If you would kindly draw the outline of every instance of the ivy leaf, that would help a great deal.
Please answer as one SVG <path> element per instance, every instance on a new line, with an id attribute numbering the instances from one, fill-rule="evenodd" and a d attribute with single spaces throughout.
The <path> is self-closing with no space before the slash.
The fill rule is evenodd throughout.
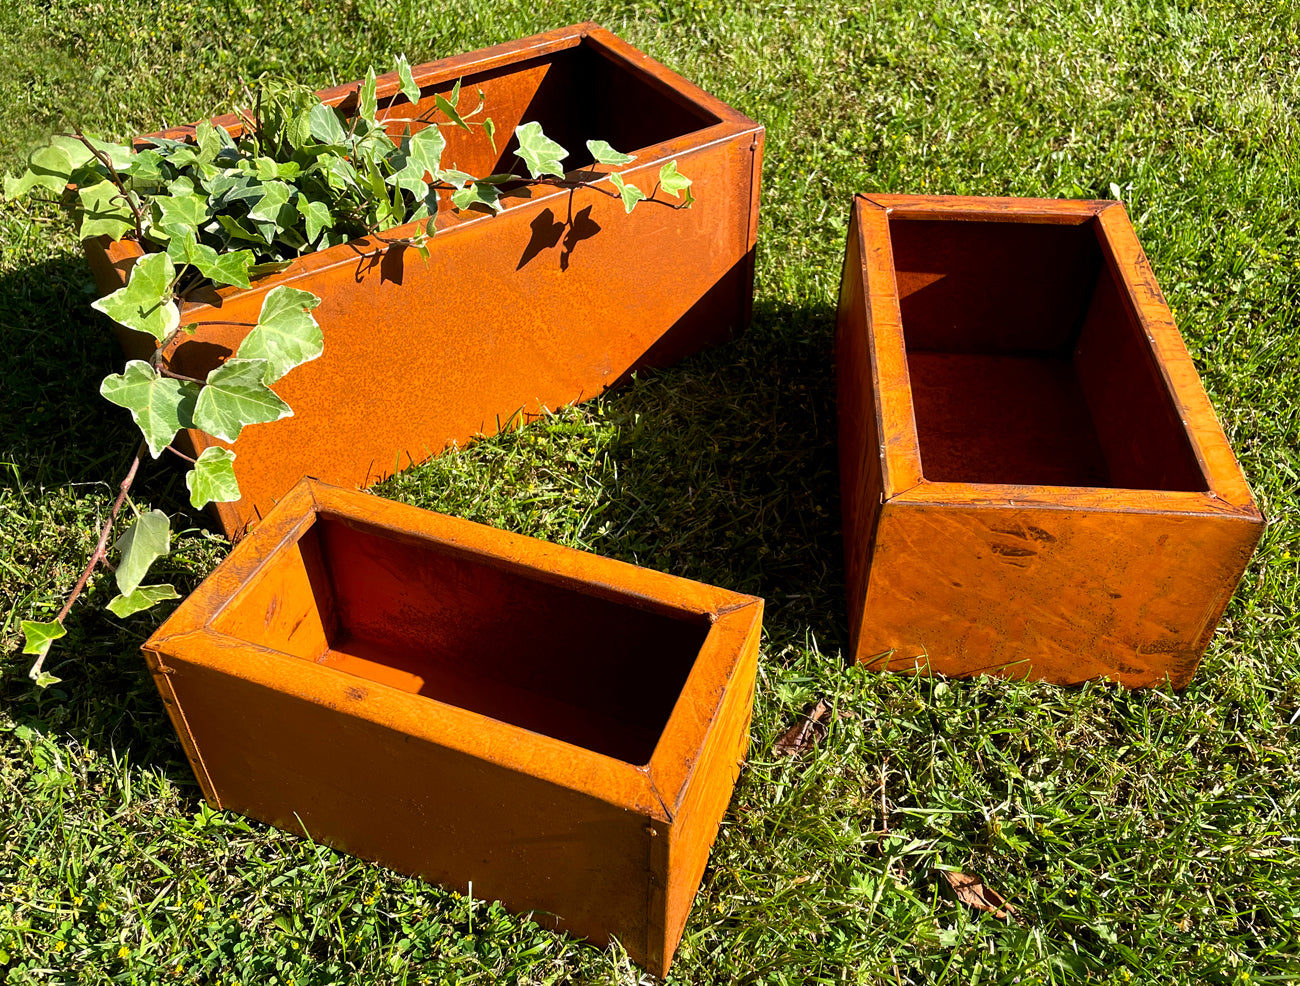
<path id="1" fill-rule="evenodd" d="M 412 104 L 416 104 L 420 101 L 421 92 L 419 86 L 415 83 L 410 67 L 404 54 L 397 55 L 396 66 L 401 91 Z"/>
<path id="2" fill-rule="evenodd" d="M 530 173 L 531 177 L 535 179 L 547 174 L 563 178 L 564 172 L 560 163 L 562 159 L 568 156 L 567 152 L 562 146 L 546 137 L 539 122 L 534 121 L 523 124 L 515 130 L 515 136 L 519 144 L 519 149 L 514 153 L 523 160 Z"/>
<path id="3" fill-rule="evenodd" d="M 155 187 L 166 182 L 168 177 L 163 170 L 165 159 L 157 150 L 145 149 L 134 155 L 125 167 L 119 169 L 119 174 L 126 178 L 133 189 L 144 187 Z"/>
<path id="4" fill-rule="evenodd" d="M 438 178 L 443 181 L 461 188 L 465 187 L 476 180 L 474 176 L 465 172 L 453 169 L 438 172 Z"/>
<path id="5" fill-rule="evenodd" d="M 479 204 L 487 207 L 498 213 L 502 210 L 499 191 L 493 184 L 477 181 L 451 194 L 452 202 L 459 209 L 468 209 L 471 205 Z"/>
<path id="6" fill-rule="evenodd" d="M 4 183 L 5 198 L 17 198 L 40 186 L 61 194 L 68 184 L 76 165 L 67 149 L 57 144 L 50 144 L 38 148 L 29 156 L 27 169 L 16 177 L 6 176 Z"/>
<path id="7" fill-rule="evenodd" d="M 311 133 L 314 138 L 323 143 L 331 145 L 341 145 L 346 142 L 347 134 L 339 112 L 333 107 L 323 103 L 319 103 L 311 109 L 308 115 Z"/>
<path id="8" fill-rule="evenodd" d="M 210 209 L 215 213 L 219 213 L 233 202 L 256 199 L 262 194 L 260 184 L 249 174 L 232 168 L 223 171 L 203 181 L 203 187 L 208 192 Z"/>
<path id="9" fill-rule="evenodd" d="M 208 220 L 208 206 L 206 197 L 192 191 L 188 193 L 159 196 L 152 199 L 152 204 L 157 207 L 159 217 L 154 224 L 158 227 L 165 228 L 171 226 L 198 228 Z"/>
<path id="10" fill-rule="evenodd" d="M 199 384 L 164 377 L 145 361 L 133 360 L 128 362 L 123 373 L 108 375 L 102 382 L 100 392 L 105 399 L 129 410 L 148 443 L 152 456 L 156 459 L 170 443 L 180 428 L 192 427 L 194 410 L 199 394 Z"/>
<path id="11" fill-rule="evenodd" d="M 448 118 L 454 124 L 467 131 L 471 129 L 469 125 L 462 117 L 456 106 L 458 99 L 460 85 L 459 80 L 451 93 L 451 101 L 439 94 L 435 94 L 435 104 Z"/>
<path id="12" fill-rule="evenodd" d="M 608 142 L 601 140 L 588 140 L 586 144 L 588 151 L 597 163 L 618 165 L 630 163 L 635 160 L 635 156 L 616 151 Z"/>
<path id="13" fill-rule="evenodd" d="M 249 211 L 248 218 L 256 222 L 275 224 L 279 228 L 290 224 L 280 221 L 281 209 L 287 205 L 296 191 L 293 187 L 281 181 L 271 181 L 263 184 L 263 195 Z"/>
<path id="14" fill-rule="evenodd" d="M 243 340 L 235 355 L 240 360 L 265 360 L 263 383 L 268 385 L 283 377 L 290 369 L 319 357 L 323 351 L 323 333 L 311 312 L 320 304 L 320 298 L 309 292 L 282 285 L 274 288 L 267 293 L 256 325 Z"/>
<path id="15" fill-rule="evenodd" d="M 304 218 L 306 229 L 306 234 L 308 241 L 315 241 L 321 230 L 334 227 L 334 218 L 325 202 L 318 200 L 312 200 L 300 195 L 296 204 L 299 214 Z"/>
<path id="16" fill-rule="evenodd" d="M 437 176 L 441 168 L 441 157 L 446 145 L 446 140 L 436 126 L 429 126 L 417 132 L 410 137 L 407 149 L 408 158 L 424 169 L 431 176 Z"/>
<path id="17" fill-rule="evenodd" d="M 90 186 L 78 188 L 78 196 L 81 207 L 81 223 L 78 235 L 83 240 L 106 234 L 110 239 L 117 240 L 135 227 L 133 214 L 123 201 L 120 189 L 110 180 L 106 179 Z"/>
<path id="18" fill-rule="evenodd" d="M 291 180 L 299 175 L 301 167 L 296 161 L 278 162 L 269 157 L 262 156 L 254 159 L 255 172 L 259 180 L 266 181 L 272 181 L 278 179 L 287 179 Z"/>
<path id="19" fill-rule="evenodd" d="M 265 360 L 234 358 L 212 371 L 200 393 L 194 411 L 194 422 L 197 427 L 226 442 L 234 442 L 245 425 L 274 421 L 293 415 L 290 407 L 262 382 L 268 368 Z"/>
<path id="20" fill-rule="evenodd" d="M 152 253 L 138 260 L 132 269 L 127 285 L 104 297 L 93 302 L 92 306 L 124 326 L 151 334 L 161 342 L 180 325 L 180 311 L 170 295 L 175 276 L 174 263 L 165 253 Z"/>
<path id="21" fill-rule="evenodd" d="M 304 110 L 292 115 L 286 123 L 285 136 L 291 147 L 298 151 L 311 141 L 310 111 Z"/>
<path id="22" fill-rule="evenodd" d="M 214 249 L 200 244 L 200 254 L 193 263 L 202 275 L 211 279 L 217 286 L 232 285 L 244 288 L 251 287 L 250 274 L 254 259 L 254 253 L 248 249 L 218 254 Z"/>
<path id="23" fill-rule="evenodd" d="M 130 593 L 118 595 L 107 603 L 106 607 L 119 618 L 125 618 L 138 612 L 148 609 L 162 601 L 181 598 L 170 583 L 160 585 L 140 586 Z"/>
<path id="24" fill-rule="evenodd" d="M 423 129 L 402 140 L 402 149 L 389 161 L 394 168 L 403 165 L 388 177 L 390 183 L 408 191 L 419 200 L 425 193 L 425 174 L 437 175 L 442 164 L 442 150 L 448 145 L 436 126 L 427 126 Z"/>
<path id="25" fill-rule="evenodd" d="M 373 122 L 377 113 L 376 84 L 376 77 L 373 67 L 369 67 L 359 92 L 357 104 L 357 116 L 368 122 Z"/>
<path id="26" fill-rule="evenodd" d="M 691 187 L 686 187 L 682 205 L 678 208 L 690 208 L 695 203 L 696 198 Z"/>
<path id="27" fill-rule="evenodd" d="M 238 220 L 228 215 L 218 215 L 216 219 L 229 238 L 254 243 L 263 248 L 270 243 L 269 239 L 261 233 L 261 226 L 255 231 L 250 230 Z"/>
<path id="28" fill-rule="evenodd" d="M 496 128 L 491 118 L 484 118 L 483 127 L 485 133 L 488 137 L 494 152 L 496 152 L 497 148 L 495 142 L 495 136 Z"/>
<path id="29" fill-rule="evenodd" d="M 193 468 L 186 474 L 185 481 L 190 493 L 190 502 L 196 508 L 202 508 L 210 502 L 228 502 L 237 501 L 241 495 L 232 465 L 236 455 L 233 451 L 217 446 L 209 446 L 199 455 Z"/>
<path id="30" fill-rule="evenodd" d="M 248 273 L 251 278 L 258 278 L 269 274 L 281 272 L 292 265 L 292 261 L 277 261 L 265 262 L 251 265 L 248 269 Z"/>
<path id="31" fill-rule="evenodd" d="M 25 638 L 24 654 L 34 654 L 43 658 L 48 652 L 53 641 L 61 638 L 66 635 L 66 630 L 60 622 L 56 621 L 43 622 L 23 620 L 20 625 Z"/>
<path id="32" fill-rule="evenodd" d="M 160 510 L 155 509 L 139 516 L 117 541 L 114 546 L 120 553 L 121 557 L 114 574 L 119 593 L 129 595 L 138 588 L 153 561 L 169 554 L 170 524 L 167 514 Z"/>
<path id="33" fill-rule="evenodd" d="M 677 171 L 676 159 L 662 166 L 659 175 L 659 184 L 664 191 L 676 198 L 682 190 L 689 189 L 693 181 Z"/>
<path id="34" fill-rule="evenodd" d="M 609 176 L 611 181 L 619 193 L 625 207 L 625 212 L 630 214 L 638 202 L 646 198 L 645 194 L 636 186 L 625 182 L 621 174 L 612 171 Z"/>
<path id="35" fill-rule="evenodd" d="M 233 285 L 245 288 L 250 287 L 249 269 L 255 257 L 251 250 L 242 250 L 224 253 L 197 241 L 194 230 L 189 228 L 167 230 L 171 237 L 166 251 L 176 265 L 193 265 L 203 277 L 210 278 L 216 286 Z"/>
<path id="36" fill-rule="evenodd" d="M 318 155 L 310 170 L 322 174 L 330 187 L 336 191 L 341 192 L 359 188 L 360 181 L 356 171 L 352 164 L 344 158 L 329 152 Z"/>
<path id="37" fill-rule="evenodd" d="M 205 163 L 215 161 L 222 149 L 226 146 L 226 142 L 222 139 L 223 134 L 229 140 L 229 133 L 205 120 L 198 123 L 195 132 L 195 141 L 199 149 L 200 160 Z"/>

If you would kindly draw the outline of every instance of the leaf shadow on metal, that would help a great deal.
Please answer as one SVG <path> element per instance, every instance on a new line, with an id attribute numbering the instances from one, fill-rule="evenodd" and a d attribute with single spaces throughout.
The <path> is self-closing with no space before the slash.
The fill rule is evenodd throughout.
<path id="1" fill-rule="evenodd" d="M 597 235 L 603 229 L 591 216 L 592 206 L 588 205 L 575 214 L 572 210 L 572 195 L 569 196 L 569 216 L 563 221 L 558 220 L 554 212 L 548 208 L 539 213 L 530 224 L 533 233 L 520 258 L 515 270 L 521 270 L 542 253 L 560 245 L 559 270 L 568 271 L 571 258 L 578 244 Z"/>

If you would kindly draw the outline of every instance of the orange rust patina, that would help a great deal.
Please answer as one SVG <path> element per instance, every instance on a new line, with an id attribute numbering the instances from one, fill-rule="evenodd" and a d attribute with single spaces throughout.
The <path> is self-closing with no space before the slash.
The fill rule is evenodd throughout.
<path id="1" fill-rule="evenodd" d="M 584 143 L 600 138 L 637 158 L 619 171 L 648 192 L 655 186 L 660 166 L 672 160 L 693 180 L 697 201 L 690 210 L 643 203 L 629 216 L 609 185 L 568 190 L 539 186 L 509 198 L 501 216 L 455 211 L 443 201 L 427 263 L 412 250 L 361 239 L 301 258 L 248 290 L 226 289 L 184 306 L 182 322 L 214 322 L 169 346 L 162 359 L 177 372 L 201 377 L 236 350 L 271 288 L 287 283 L 323 298 L 315 314 L 325 333 L 324 357 L 294 370 L 275 388 L 294 410 L 294 418 L 246 429 L 234 446 L 242 501 L 214 506 L 227 536 L 238 536 L 305 474 L 347 486 L 367 486 L 435 453 L 559 406 L 595 397 L 641 368 L 664 366 L 729 337 L 749 322 L 764 129 L 593 23 L 583 24 L 412 69 L 422 97 L 413 105 L 400 93 L 395 72 L 377 79 L 378 102 L 395 136 L 462 79 L 465 93 L 485 92 L 486 110 L 502 136 L 533 119 L 568 150 L 569 178 L 597 178 L 610 168 L 592 163 Z M 511 170 L 516 142 L 508 137 L 496 152 L 484 132 L 445 128 L 444 162 L 481 176 Z M 134 241 L 87 241 L 86 250 L 101 293 L 118 289 L 141 250 Z M 122 329 L 119 335 L 129 356 L 145 358 L 155 349 L 152 337 Z M 320 91 L 323 101 L 348 109 L 360 83 Z M 187 436 L 196 451 L 219 442 L 195 430 Z M 415 235 L 415 224 L 385 232 L 387 239 Z M 213 121 L 238 134 L 242 123 L 229 115 Z M 181 139 L 194 130 L 183 126 L 163 135 Z"/>
<path id="2" fill-rule="evenodd" d="M 763 600 L 303 479 L 144 645 L 153 676 L 208 801 L 388 866 L 492 900 L 599 944 L 614 936 L 653 975 L 667 972 L 747 747 Z"/>
<path id="3" fill-rule="evenodd" d="M 931 670 L 952 675 L 988 673 L 1071 684 L 1102 676 L 1131 686 L 1188 684 L 1261 534 L 1264 523 L 1120 203 L 872 195 L 854 201 L 839 307 L 837 361 L 844 535 L 852 648 L 857 661 L 878 668 Z"/>

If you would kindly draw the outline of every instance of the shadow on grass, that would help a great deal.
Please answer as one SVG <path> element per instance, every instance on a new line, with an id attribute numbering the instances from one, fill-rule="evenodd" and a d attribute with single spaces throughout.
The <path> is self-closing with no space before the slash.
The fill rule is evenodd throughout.
<path id="1" fill-rule="evenodd" d="M 800 648 L 810 632 L 822 654 L 845 648 L 844 612 L 835 431 L 833 346 L 834 312 L 830 305 L 794 306 L 759 302 L 751 328 L 738 339 L 643 378 L 602 398 L 598 415 L 616 426 L 597 503 L 600 523 L 582 534 L 583 546 L 603 554 L 764 598 L 768 661 L 779 666 L 788 647 Z M 45 694 L 28 687 L 25 662 L 13 662 L 0 684 L 0 696 L 19 721 L 56 729 L 88 747 L 128 751 L 135 764 L 158 767 L 175 783 L 191 786 L 191 775 L 137 647 L 163 614 L 117 621 L 101 609 L 109 588 L 102 585 L 96 596 L 76 606 L 60 648 L 71 656 L 65 682 Z M 118 356 L 79 297 L 58 311 L 68 339 L 48 352 L 26 399 L 31 400 L 56 379 L 59 363 L 78 360 L 81 394 L 60 398 L 67 415 L 95 420 L 107 418 L 96 393 L 98 379 Z M 129 428 L 96 430 L 83 424 L 68 431 L 70 467 L 48 466 L 44 477 L 64 483 L 114 476 L 115 463 L 97 464 L 105 443 L 130 441 Z M 472 454 L 481 470 L 491 471 L 530 430 L 546 427 L 539 421 L 516 435 L 491 440 Z M 173 513 L 185 507 L 183 491 L 147 489 L 140 495 Z M 206 571 L 202 568 L 167 573 L 182 594 L 192 591 Z M 426 504 L 453 513 L 469 513 L 468 504 L 445 501 Z M 32 414 L 43 413 L 20 400 L 9 402 Z M 60 277 L 74 276 L 71 262 L 58 268 Z M 21 275 L 34 290 L 43 278 Z"/>
<path id="2" fill-rule="evenodd" d="M 0 273 L 0 499 L 8 507 L 0 515 L 0 538 L 10 570 L 0 574 L 0 584 L 13 592 L 15 608 L 25 610 L 28 594 L 66 593 L 76 573 L 63 585 L 41 584 L 51 570 L 64 573 L 83 562 L 140 438 L 128 415 L 99 396 L 100 380 L 121 368 L 122 359 L 106 319 L 89 307 L 95 295 L 90 271 L 80 254 L 64 253 L 38 264 Z M 112 591 L 103 583 L 77 604 L 66 622 L 68 636 L 57 643 L 48 664 L 65 681 L 44 691 L 32 687 L 26 672 L 33 658 L 24 654 L 7 661 L 0 679 L 0 701 L 17 722 L 62 733 L 86 747 L 129 753 L 134 762 L 159 765 L 176 783 L 191 784 L 191 776 L 138 648 L 158 616 L 118 621 L 102 609 Z M 149 460 L 132 492 L 138 502 L 189 515 L 180 525 L 207 525 L 188 507 L 180 470 L 162 460 Z M 193 589 L 201 573 L 170 563 L 161 581 L 172 580 L 182 594 Z M 26 611 L 6 614 L 16 623 Z"/>
<path id="3" fill-rule="evenodd" d="M 828 305 L 795 307 L 767 302 L 756 304 L 752 327 L 739 338 L 604 397 L 603 413 L 621 424 L 612 452 L 618 477 L 607 490 L 602 532 L 585 538 L 587 546 L 603 554 L 764 598 L 769 651 L 810 630 L 825 652 L 846 646 L 836 437 L 833 352 L 834 310 Z"/>

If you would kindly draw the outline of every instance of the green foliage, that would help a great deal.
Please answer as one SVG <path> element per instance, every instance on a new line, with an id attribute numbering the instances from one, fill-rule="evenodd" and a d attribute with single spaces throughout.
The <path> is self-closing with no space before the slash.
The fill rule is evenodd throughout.
<path id="1" fill-rule="evenodd" d="M 194 410 L 194 425 L 223 441 L 234 442 L 245 425 L 275 421 L 292 415 L 291 408 L 263 382 L 272 369 L 268 360 L 235 358 L 227 361 L 210 373 L 198 397 Z"/>
<path id="2" fill-rule="evenodd" d="M 269 385 L 280 379 L 290 370 L 321 355 L 324 347 L 323 332 L 311 313 L 320 303 L 320 299 L 309 292 L 282 285 L 272 289 L 266 295 L 257 323 L 240 344 L 236 356 L 242 360 L 265 360 L 265 369 L 262 382 Z"/>
<path id="3" fill-rule="evenodd" d="M 190 492 L 190 504 L 198 510 L 211 502 L 228 502 L 240 499 L 238 483 L 233 468 L 236 455 L 233 451 L 217 446 L 210 446 L 202 451 L 196 460 L 193 469 L 186 474 L 186 485 Z"/>
<path id="4" fill-rule="evenodd" d="M 646 199 L 646 195 L 636 186 L 625 182 L 621 174 L 612 171 L 609 176 L 623 203 L 626 213 L 631 213 L 638 202 Z"/>
<path id="5" fill-rule="evenodd" d="M 678 173 L 676 159 L 662 166 L 659 175 L 659 187 L 676 199 L 681 191 L 689 189 L 692 184 L 692 180 Z"/>
<path id="6" fill-rule="evenodd" d="M 194 407 L 199 395 L 199 388 L 194 382 L 177 380 L 163 376 L 148 363 L 140 360 L 131 360 L 122 373 L 110 375 L 102 381 L 100 392 L 106 399 L 128 410 L 147 441 L 151 453 L 155 459 L 168 447 L 179 430 L 193 425 Z"/>
<path id="7" fill-rule="evenodd" d="M 106 608 L 120 618 L 125 618 L 136 613 L 152 607 L 160 602 L 180 598 L 172 585 L 168 584 L 140 586 L 130 592 L 117 595 L 106 604 Z"/>
<path id="8" fill-rule="evenodd" d="M 561 162 L 567 155 L 567 151 L 560 145 L 545 135 L 540 123 L 534 121 L 523 124 L 515 129 L 515 136 L 519 146 L 515 154 L 523 160 L 531 176 L 536 179 L 546 175 L 551 175 L 561 178 L 565 175 Z"/>
<path id="9" fill-rule="evenodd" d="M 115 241 L 134 228 L 134 218 L 117 185 L 107 178 L 95 184 L 77 189 L 80 206 L 81 221 L 78 236 L 83 240 L 98 236 L 107 236 Z"/>
<path id="10" fill-rule="evenodd" d="M 129 595 L 137 589 L 154 561 L 168 554 L 170 542 L 170 526 L 167 514 L 159 510 L 152 510 L 141 515 L 121 536 L 115 545 L 121 557 L 114 574 L 119 593 Z"/>
<path id="11" fill-rule="evenodd" d="M 420 90 L 413 77 L 410 66 L 404 54 L 398 54 L 396 67 L 401 91 L 412 104 L 418 103 L 421 95 Z"/>
<path id="12" fill-rule="evenodd" d="M 94 302 L 92 306 L 126 327 L 153 335 L 160 343 L 179 327 L 180 316 L 179 308 L 172 296 L 177 274 L 171 258 L 165 253 L 151 253 L 137 261 L 132 268 L 126 286 Z"/>
<path id="13" fill-rule="evenodd" d="M 39 621 L 23 620 L 20 625 L 26 641 L 22 653 L 44 656 L 48 651 L 53 641 L 61 638 L 66 635 L 66 630 L 60 622 L 56 621 L 41 622 Z"/>
<path id="14" fill-rule="evenodd" d="M 586 145 L 594 160 L 599 163 L 618 165 L 630 163 L 635 160 L 635 156 L 617 151 L 608 142 L 601 140 L 587 140 Z"/>

